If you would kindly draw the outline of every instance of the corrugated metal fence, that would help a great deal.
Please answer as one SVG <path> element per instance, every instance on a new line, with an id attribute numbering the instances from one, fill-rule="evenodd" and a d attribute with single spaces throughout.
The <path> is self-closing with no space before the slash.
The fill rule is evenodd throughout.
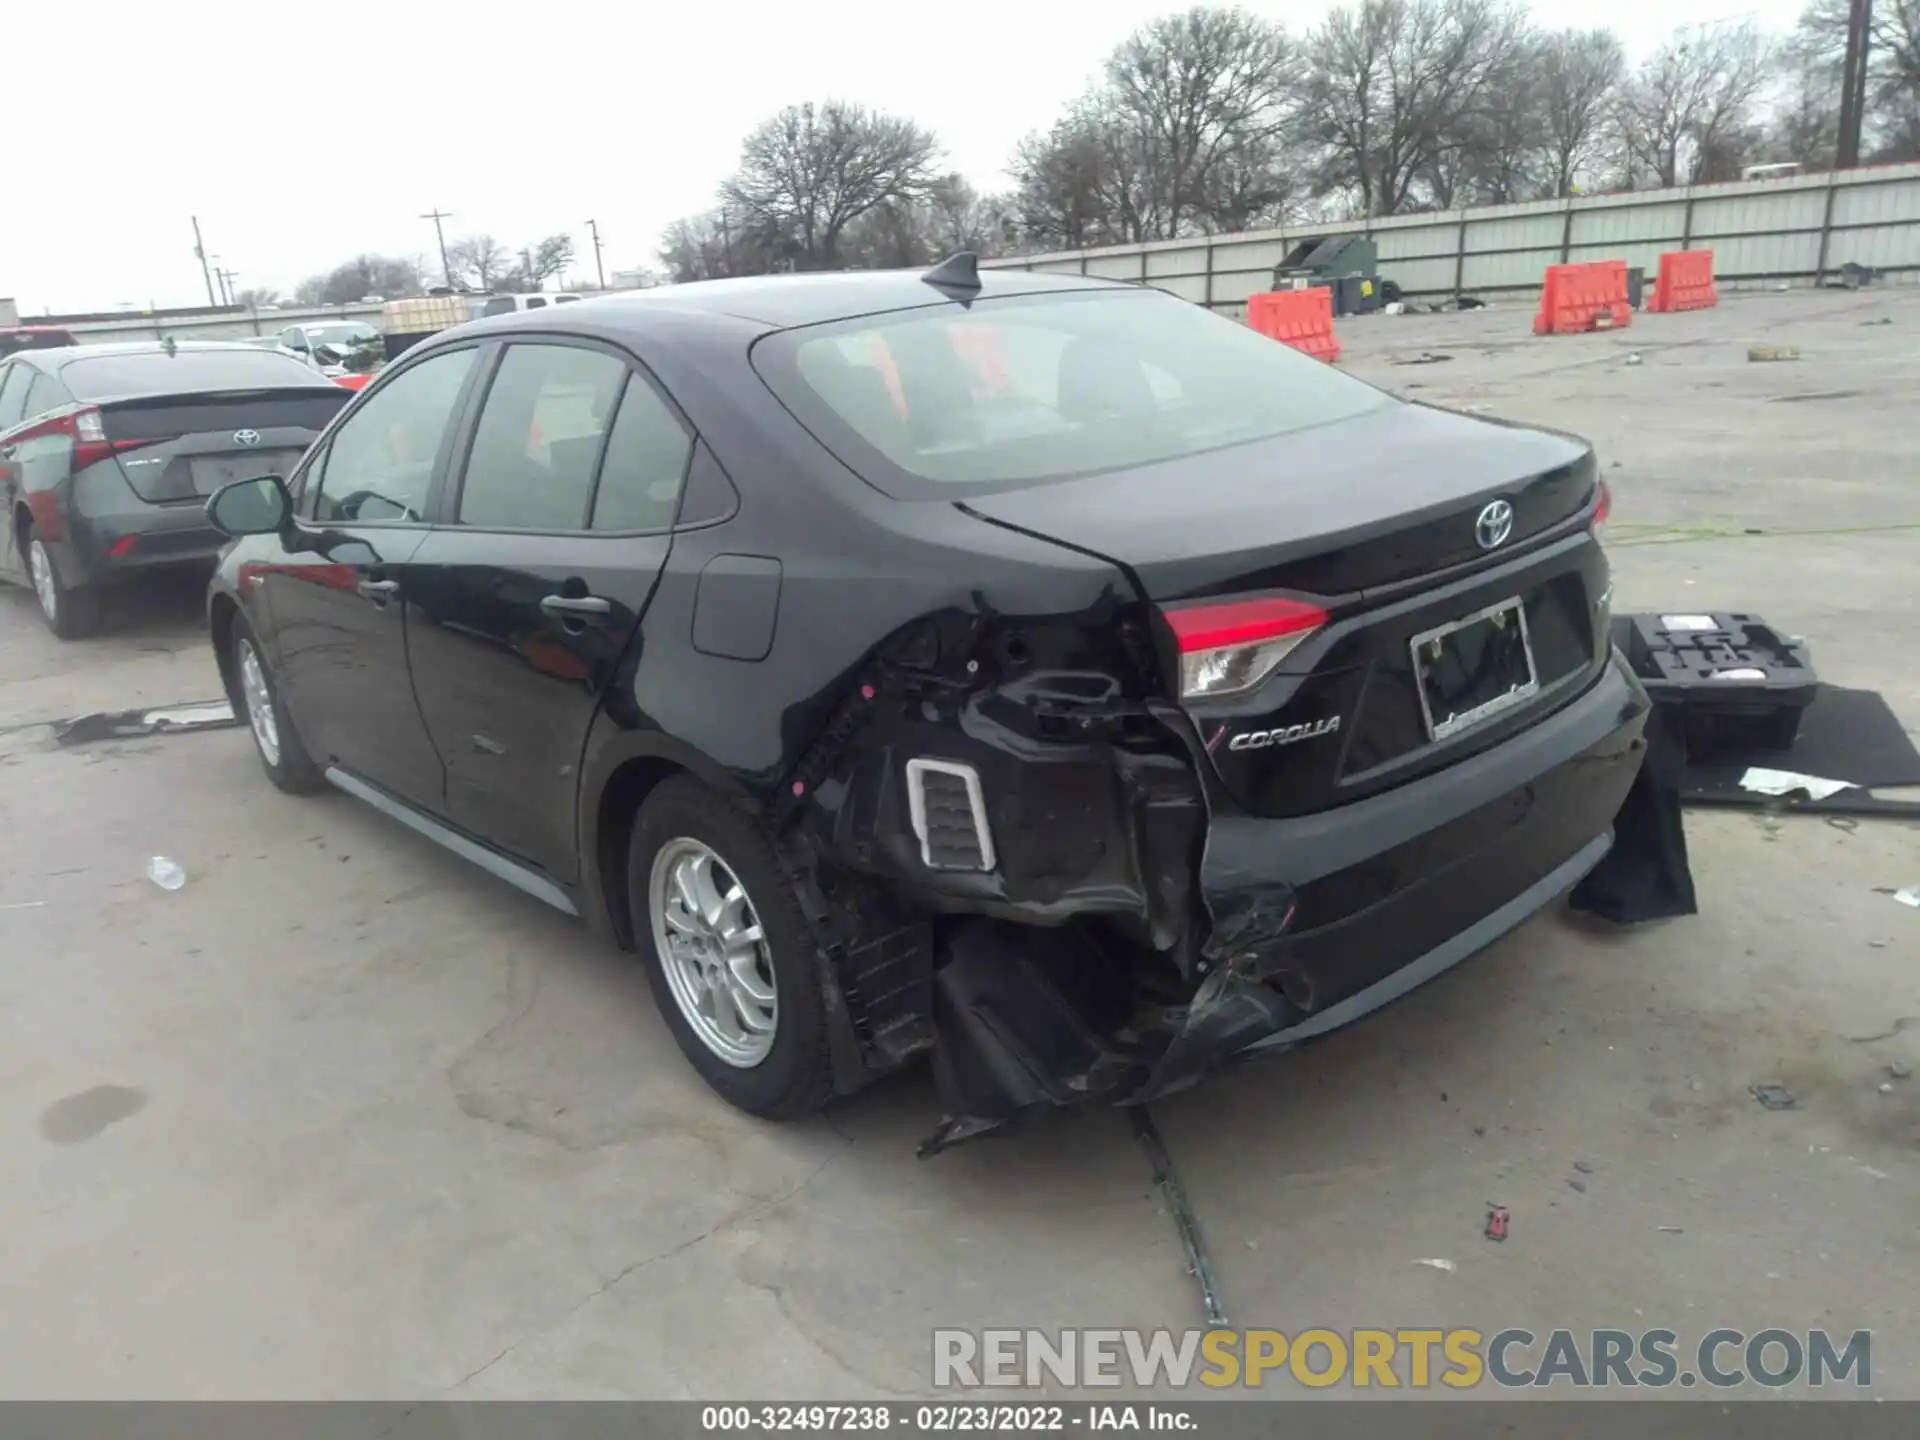
<path id="1" fill-rule="evenodd" d="M 1650 282 L 1664 249 L 1712 248 L 1719 283 L 1736 286 L 1784 282 L 1810 284 L 1850 262 L 1875 268 L 1887 283 L 1920 283 L 1920 163 L 1788 178 L 1503 205 L 1458 211 L 1284 227 L 1280 229 L 995 260 L 989 266 L 1140 281 L 1213 308 L 1241 311 L 1248 295 L 1271 288 L 1271 271 L 1302 239 L 1363 231 L 1377 243 L 1381 278 L 1394 280 L 1409 296 L 1537 291 L 1549 264 L 1617 258 L 1646 269 Z"/>

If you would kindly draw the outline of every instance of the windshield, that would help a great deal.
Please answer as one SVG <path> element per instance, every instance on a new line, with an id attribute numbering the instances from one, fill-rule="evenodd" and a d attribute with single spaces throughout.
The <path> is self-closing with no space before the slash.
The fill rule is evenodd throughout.
<path id="1" fill-rule="evenodd" d="M 786 332 L 755 347 L 754 362 L 776 393 L 850 466 L 889 493 L 999 489 L 1166 461 L 1344 419 L 1392 402 L 1380 391 L 1201 307 L 1155 291 L 1114 290 L 929 308 Z"/>

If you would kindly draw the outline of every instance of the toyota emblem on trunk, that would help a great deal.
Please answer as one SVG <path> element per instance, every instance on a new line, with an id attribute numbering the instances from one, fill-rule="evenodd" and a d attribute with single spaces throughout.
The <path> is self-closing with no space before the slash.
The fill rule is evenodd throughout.
<path id="1" fill-rule="evenodd" d="M 242 447 L 250 447 L 258 445 L 261 437 L 257 431 L 252 429 L 242 429 L 235 432 L 232 437 L 235 444 Z M 1484 527 L 1486 517 L 1484 511 L 1480 521 Z"/>
<path id="2" fill-rule="evenodd" d="M 1480 511 L 1475 524 L 1476 539 L 1482 549 L 1491 550 L 1503 544 L 1511 534 L 1514 517 L 1513 507 L 1506 500 L 1497 500 L 1488 504 Z"/>

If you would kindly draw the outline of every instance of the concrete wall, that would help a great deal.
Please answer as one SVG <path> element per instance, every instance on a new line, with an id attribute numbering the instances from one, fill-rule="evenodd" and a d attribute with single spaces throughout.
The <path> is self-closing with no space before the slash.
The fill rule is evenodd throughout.
<path id="1" fill-rule="evenodd" d="M 292 306 L 254 311 L 249 310 L 176 316 L 132 312 L 112 319 L 69 323 L 65 326 L 86 343 L 104 343 L 121 340 L 188 339 L 236 340 L 269 335 L 297 323 L 355 319 L 378 326 L 383 308 L 377 304 L 351 304 L 342 306 Z"/>
<path id="2" fill-rule="evenodd" d="M 1289 226 L 1282 229 L 995 260 L 989 266 L 1140 281 L 1198 303 L 1239 313 L 1249 295 L 1271 288 L 1271 271 L 1299 240 L 1363 230 L 1379 245 L 1379 273 L 1413 296 L 1538 291 L 1548 264 L 1617 258 L 1646 269 L 1650 281 L 1664 249 L 1712 248 L 1718 281 L 1731 286 L 1812 282 L 1851 261 L 1883 271 L 1882 283 L 1920 284 L 1920 163 L 1818 175 L 1547 201 L 1377 219 Z"/>

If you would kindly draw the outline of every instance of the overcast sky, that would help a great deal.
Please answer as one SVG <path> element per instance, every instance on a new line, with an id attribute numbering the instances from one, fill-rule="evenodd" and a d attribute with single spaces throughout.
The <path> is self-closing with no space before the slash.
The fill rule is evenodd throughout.
<path id="1" fill-rule="evenodd" d="M 491 11 L 416 0 L 359 0 L 343 5 L 278 5 L 236 0 L 69 0 L 69 4 L 8 4 L 3 36 L 10 192 L 0 224 L 0 289 L 29 313 L 206 303 L 189 217 L 198 214 L 210 252 L 246 286 L 283 288 L 361 251 L 433 255 L 432 208 L 448 211 L 447 238 L 484 231 L 516 246 L 561 229 L 577 234 L 577 272 L 593 273 L 584 220 L 599 221 L 608 271 L 654 264 L 657 237 L 671 219 L 706 208 L 751 125 L 787 102 L 840 96 L 913 117 L 939 134 L 951 165 L 985 190 L 1005 185 L 1003 167 L 1020 136 L 1048 125 L 1130 28 L 1179 6 L 1178 0 L 830 0 L 823 4 L 617 4 L 562 0 Z M 1772 30 L 1791 27 L 1800 0 L 1536 0 L 1542 25 L 1612 23 L 1637 55 L 1677 24 L 1749 15 Z M 1303 30 L 1328 9 L 1328 0 L 1251 0 L 1247 7 Z"/>

